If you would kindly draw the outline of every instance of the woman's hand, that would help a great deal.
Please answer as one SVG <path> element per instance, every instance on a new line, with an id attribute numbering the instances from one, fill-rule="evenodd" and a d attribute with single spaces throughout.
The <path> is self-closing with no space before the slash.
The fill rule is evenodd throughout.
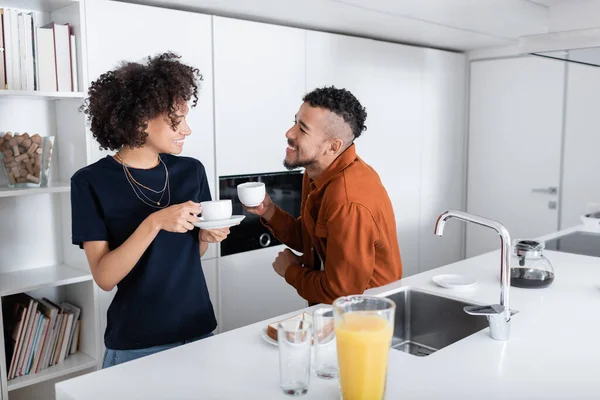
<path id="1" fill-rule="evenodd" d="M 193 223 L 200 220 L 198 216 L 201 212 L 201 207 L 199 203 L 189 201 L 187 202 L 171 206 L 151 214 L 149 218 L 151 218 L 155 228 L 159 230 L 164 230 L 170 232 L 184 233 L 195 228 L 194 227 Z"/>
<path id="2" fill-rule="evenodd" d="M 224 240 L 228 236 L 230 232 L 229 228 L 220 228 L 218 229 L 213 229 L 207 230 L 201 229 L 199 232 L 199 238 L 200 242 L 213 243 L 218 243 Z"/>

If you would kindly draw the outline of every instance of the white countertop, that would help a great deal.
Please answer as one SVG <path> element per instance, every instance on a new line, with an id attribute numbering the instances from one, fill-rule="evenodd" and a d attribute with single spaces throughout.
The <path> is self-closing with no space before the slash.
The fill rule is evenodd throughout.
<path id="1" fill-rule="evenodd" d="M 600 269 L 600 258 L 545 251 L 546 256 L 554 266 L 556 275 L 554 283 L 546 289 L 510 289 L 510 308 L 519 312 L 512 319 L 510 339 L 506 342 L 491 340 L 488 328 L 425 357 L 418 357 L 394 350 L 390 351 L 386 399 L 545 399 L 600 399 Z M 265 321 L 141 359 L 56 384 L 57 400 L 152 399 L 289 399 L 279 388 L 278 349 L 261 338 L 261 330 L 267 325 Z M 500 294 L 499 271 L 499 250 L 406 278 L 385 287 L 371 290 L 369 294 L 387 294 L 406 286 L 453 298 L 484 304 L 498 304 Z M 458 273 L 474 277 L 479 283 L 469 291 L 458 291 L 441 288 L 431 282 L 431 277 L 441 273 Z M 338 382 L 321 380 L 312 374 L 308 394 L 300 399 L 339 399 Z M 573 228 L 543 238 L 547 239 L 576 231 L 580 228 Z"/>

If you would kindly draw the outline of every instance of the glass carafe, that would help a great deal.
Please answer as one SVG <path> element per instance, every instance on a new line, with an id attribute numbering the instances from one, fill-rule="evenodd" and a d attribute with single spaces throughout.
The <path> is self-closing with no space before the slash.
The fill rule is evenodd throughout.
<path id="1" fill-rule="evenodd" d="M 514 241 L 513 252 L 511 259 L 511 285 L 516 287 L 525 288 L 544 288 L 550 286 L 554 280 L 555 276 L 554 268 L 551 263 L 543 254 L 543 250 L 545 247 L 545 243 L 541 241 L 520 239 Z"/>
<path id="2" fill-rule="evenodd" d="M 388 359 L 394 328 L 395 303 L 390 299 L 368 296 L 357 295 L 338 298 L 333 304 L 335 332 L 337 343 L 337 348 L 340 386 L 343 400 L 379 400 L 384 399 L 387 375 Z"/>

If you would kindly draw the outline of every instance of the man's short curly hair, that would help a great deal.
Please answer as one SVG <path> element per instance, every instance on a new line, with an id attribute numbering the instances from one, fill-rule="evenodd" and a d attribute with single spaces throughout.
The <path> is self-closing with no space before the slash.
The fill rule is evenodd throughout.
<path id="1" fill-rule="evenodd" d="M 334 86 L 318 88 L 303 96 L 303 101 L 308 103 L 313 107 L 317 107 L 324 108 L 343 118 L 343 119 L 351 128 L 354 138 L 358 138 L 366 128 L 364 124 L 367 116 L 366 109 L 360 103 L 356 97 L 349 91 L 345 89 L 339 89 Z"/>
<path id="2" fill-rule="evenodd" d="M 148 121 L 160 115 L 165 115 L 173 130 L 177 127 L 177 115 L 175 106 L 179 103 L 193 100 L 192 107 L 197 105 L 199 83 L 203 78 L 198 69 L 179 62 L 179 56 L 169 51 L 155 56 L 149 56 L 145 63 L 124 62 L 116 69 L 103 74 L 90 85 L 88 92 L 88 97 L 81 109 L 87 116 L 93 136 L 99 143 L 101 149 L 117 150 L 123 146 L 140 147 L 144 145 L 147 135 L 146 131 Z"/>

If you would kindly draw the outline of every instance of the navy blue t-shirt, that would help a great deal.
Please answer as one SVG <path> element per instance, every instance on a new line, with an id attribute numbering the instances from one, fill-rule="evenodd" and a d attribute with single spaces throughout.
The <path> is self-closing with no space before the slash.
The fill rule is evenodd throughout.
<path id="1" fill-rule="evenodd" d="M 160 231 L 133 269 L 117 285 L 118 290 L 108 310 L 105 343 L 107 348 L 117 350 L 139 349 L 176 342 L 197 337 L 213 331 L 217 324 L 202 268 L 199 250 L 198 227 L 186 233 L 176 233 Z M 111 250 L 120 246 L 150 214 L 158 210 L 143 203 L 136 195 L 127 179 L 122 165 L 110 155 L 76 172 L 71 179 L 72 243 L 80 246 L 87 241 L 107 241 Z M 169 174 L 171 205 L 183 203 L 190 200 L 196 202 L 211 200 L 205 169 L 201 162 L 192 158 L 160 154 Z M 154 190 L 161 190 L 165 181 L 165 167 L 161 164 L 148 170 L 129 168 L 135 180 Z M 152 199 L 157 199 L 156 195 L 144 190 L 145 194 Z M 168 195 L 166 191 L 161 204 L 168 202 Z"/>

